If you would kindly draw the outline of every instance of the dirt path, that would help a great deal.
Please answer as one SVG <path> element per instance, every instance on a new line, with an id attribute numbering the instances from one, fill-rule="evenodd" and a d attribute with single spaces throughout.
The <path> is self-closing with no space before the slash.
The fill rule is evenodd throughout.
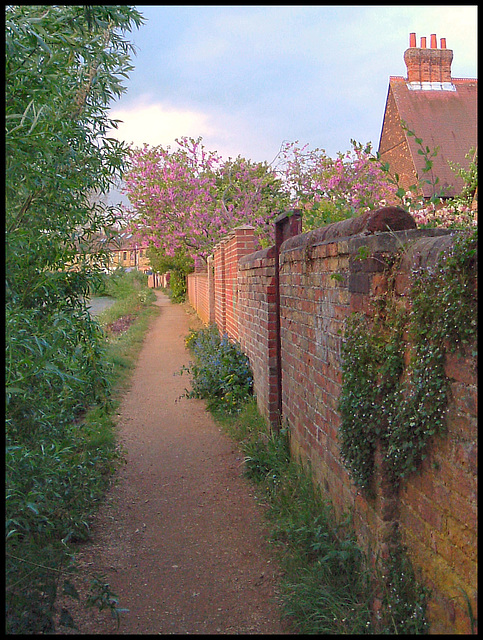
<path id="1" fill-rule="evenodd" d="M 203 401 L 179 399 L 188 383 L 188 378 L 173 375 L 190 361 L 183 340 L 189 331 L 190 319 L 183 307 L 172 304 L 164 294 L 157 293 L 157 304 L 162 308 L 146 337 L 133 378 L 132 386 L 121 403 L 119 423 L 121 440 L 127 452 L 127 464 L 122 468 L 117 486 L 112 489 L 93 527 L 93 543 L 86 544 L 79 556 L 81 563 L 106 575 L 112 589 L 119 597 L 119 606 L 130 610 L 123 614 L 120 630 L 106 612 L 82 617 L 79 632 L 102 634 L 266 634 L 287 633 L 280 622 L 280 610 L 275 601 L 277 568 L 264 534 L 263 517 L 249 484 L 242 475 L 242 458 L 235 444 L 220 430 L 206 411 Z"/>

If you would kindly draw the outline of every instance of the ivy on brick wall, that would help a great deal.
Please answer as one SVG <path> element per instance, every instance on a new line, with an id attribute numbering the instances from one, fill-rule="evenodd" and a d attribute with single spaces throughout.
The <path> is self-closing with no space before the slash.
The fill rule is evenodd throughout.
<path id="1" fill-rule="evenodd" d="M 371 321 L 364 314 L 355 314 L 348 319 L 342 351 L 343 382 L 339 405 L 342 421 L 339 435 L 342 457 L 355 483 L 369 494 L 374 490 L 373 483 L 376 447 L 380 446 L 384 471 L 395 486 L 417 468 L 426 456 L 427 445 L 433 435 L 444 433 L 448 393 L 448 383 L 444 368 L 446 353 L 470 348 L 476 356 L 477 303 L 476 291 L 477 230 L 457 233 L 451 248 L 440 255 L 435 267 L 421 269 L 414 273 L 410 293 L 411 313 L 398 303 L 393 287 L 388 287 L 388 293 L 374 300 L 374 313 Z M 410 336 L 411 358 L 408 366 L 404 368 L 405 335 Z M 389 282 L 394 279 L 399 263 L 398 258 L 388 270 Z"/>

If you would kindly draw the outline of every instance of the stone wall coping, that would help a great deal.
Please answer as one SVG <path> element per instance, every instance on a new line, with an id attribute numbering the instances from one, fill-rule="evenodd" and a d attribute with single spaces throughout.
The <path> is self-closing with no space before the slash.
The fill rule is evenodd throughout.
<path id="1" fill-rule="evenodd" d="M 321 240 L 312 232 L 305 233 L 285 241 L 282 245 L 280 251 L 281 256 L 289 252 L 300 253 L 300 259 L 305 259 L 305 252 L 310 247 L 332 244 L 337 244 L 337 253 L 340 255 L 356 253 L 360 247 L 366 247 L 373 252 L 393 252 L 411 242 L 422 238 L 447 236 L 455 232 L 445 229 L 412 229 L 400 231 L 378 232 L 368 235 L 364 233 L 343 237 Z"/>
<path id="2" fill-rule="evenodd" d="M 239 261 L 239 266 L 244 267 L 248 266 L 253 262 L 257 260 L 261 260 L 266 259 L 275 258 L 275 245 L 271 246 L 257 251 L 248 255 L 241 257 Z"/>
<path id="3" fill-rule="evenodd" d="M 441 253 L 452 247 L 455 231 L 445 230 L 449 233 L 429 236 L 418 238 L 405 249 L 400 266 L 400 271 L 407 273 L 420 269 L 426 269 L 435 266 Z"/>
<path id="4" fill-rule="evenodd" d="M 416 229 L 416 223 L 411 215 L 399 207 L 391 206 L 367 212 L 359 216 L 335 222 L 288 239 L 282 245 L 285 250 L 293 249 L 301 245 L 306 246 L 342 239 L 358 235 L 369 235 L 390 230 L 394 232 L 403 230 Z"/>

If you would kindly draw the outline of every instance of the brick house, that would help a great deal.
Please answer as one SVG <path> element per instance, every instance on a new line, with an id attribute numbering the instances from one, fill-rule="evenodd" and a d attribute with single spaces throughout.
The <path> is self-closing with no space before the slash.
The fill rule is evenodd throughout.
<path id="1" fill-rule="evenodd" d="M 107 259 L 105 267 L 106 271 L 110 273 L 119 267 L 125 270 L 138 270 L 145 273 L 152 270 L 147 254 L 148 242 L 144 241 L 135 240 L 132 233 L 126 232 L 121 232 L 114 236 L 110 237 L 99 234 L 91 239 L 91 249 L 93 253 L 105 251 L 107 255 Z M 75 264 L 70 268 L 75 268 Z"/>
<path id="2" fill-rule="evenodd" d="M 120 267 L 126 269 L 133 269 L 145 272 L 152 270 L 147 255 L 148 242 L 135 241 L 132 233 L 122 232 L 110 244 L 110 252 L 112 269 Z"/>
<path id="3" fill-rule="evenodd" d="M 441 37 L 439 49 L 435 33 L 430 36 L 430 48 L 426 48 L 426 37 L 421 38 L 420 47 L 416 47 L 416 33 L 410 33 L 409 48 L 403 53 L 407 69 L 407 78 L 391 75 L 390 79 L 379 146 L 380 159 L 388 162 L 392 174 L 399 174 L 401 185 L 406 189 L 417 182 L 417 173 L 422 180 L 431 177 L 424 174 L 425 158 L 417 152 L 420 148 L 413 135 L 409 137 L 401 125 L 402 120 L 431 151 L 439 146 L 439 151 L 433 161 L 433 172 L 439 179 L 438 187 L 447 188 L 446 196 L 454 196 L 463 188 L 463 180 L 450 169 L 449 161 L 468 169 L 469 161 L 465 156 L 472 150 L 477 150 L 477 79 L 455 78 L 451 77 L 452 50 L 446 48 L 446 39 Z M 432 194 L 432 185 L 424 184 L 423 195 L 428 199 Z"/>

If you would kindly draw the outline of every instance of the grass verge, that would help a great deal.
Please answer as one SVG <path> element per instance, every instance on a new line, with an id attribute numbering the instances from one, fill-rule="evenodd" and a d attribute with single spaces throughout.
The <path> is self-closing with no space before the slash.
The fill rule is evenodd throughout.
<path id="1" fill-rule="evenodd" d="M 314 480 L 309 466 L 292 458 L 287 428 L 271 434 L 265 421 L 260 415 L 252 391 L 253 378 L 248 360 L 235 342 L 227 349 L 228 339 L 219 335 L 215 326 L 191 332 L 185 341 L 195 360 L 189 367 L 192 389 L 186 395 L 205 399 L 208 408 L 220 425 L 238 444 L 244 455 L 244 474 L 259 487 L 257 492 L 265 507 L 264 512 L 268 520 L 270 541 L 277 552 L 283 573 L 280 588 L 283 611 L 297 634 L 366 634 L 423 633 L 427 631 L 425 612 L 427 593 L 417 582 L 403 547 L 396 544 L 393 557 L 386 564 L 384 577 L 378 570 L 372 569 L 358 545 L 349 515 L 338 520 L 332 506 Z"/>
<path id="2" fill-rule="evenodd" d="M 99 322 L 106 332 L 106 358 L 112 369 L 111 377 L 113 381 L 113 388 L 112 395 L 115 396 L 124 390 L 130 379 L 130 373 L 134 367 L 146 333 L 152 318 L 159 314 L 159 309 L 151 304 L 155 299 L 154 290 L 142 291 L 117 299 L 113 306 L 108 308 L 99 315 Z M 123 325 L 122 320 L 126 318 L 130 319 Z"/>
<path id="3" fill-rule="evenodd" d="M 114 304 L 100 313 L 97 319 L 106 336 L 105 357 L 108 366 L 111 385 L 110 395 L 107 402 L 101 405 L 92 407 L 84 415 L 82 425 L 86 438 L 86 448 L 100 447 L 111 453 L 112 462 L 119 458 L 120 454 L 118 447 L 116 429 L 116 416 L 120 401 L 124 392 L 128 388 L 137 359 L 152 318 L 159 314 L 159 309 L 152 304 L 156 298 L 154 291 L 147 288 L 143 277 L 136 272 L 124 275 L 118 274 L 107 279 L 103 295 L 111 295 L 115 300 Z"/>
<path id="4" fill-rule="evenodd" d="M 314 481 L 310 468 L 293 459 L 290 452 L 288 431 L 284 430 L 277 434 L 268 435 L 267 423 L 259 414 L 255 398 L 250 398 L 235 416 L 219 410 L 211 412 L 225 432 L 237 442 L 244 455 L 244 473 L 257 487 L 258 500 L 263 504 L 269 528 L 269 540 L 275 550 L 282 572 L 279 588 L 283 614 L 288 620 L 293 631 L 298 634 L 423 634 L 428 632 L 425 609 L 428 593 L 418 582 L 403 548 L 399 547 L 390 561 L 384 575 L 370 567 L 366 557 L 358 545 L 349 516 L 337 521 L 333 508 Z M 380 605 L 377 611 L 373 608 L 376 592 Z"/>
<path id="5" fill-rule="evenodd" d="M 264 512 L 269 523 L 269 540 L 276 552 L 282 572 L 280 591 L 283 612 L 296 633 L 305 634 L 371 633 L 371 606 L 372 594 L 370 576 L 365 564 L 365 558 L 356 543 L 348 521 L 337 525 L 331 504 L 324 498 L 312 479 L 310 471 L 290 456 L 288 432 L 283 430 L 278 434 L 267 435 L 267 426 L 257 409 L 256 400 L 251 398 L 236 417 L 217 412 L 213 415 L 225 432 L 237 441 L 244 455 L 245 466 L 244 473 L 257 487 L 258 498 L 265 506 Z"/>

